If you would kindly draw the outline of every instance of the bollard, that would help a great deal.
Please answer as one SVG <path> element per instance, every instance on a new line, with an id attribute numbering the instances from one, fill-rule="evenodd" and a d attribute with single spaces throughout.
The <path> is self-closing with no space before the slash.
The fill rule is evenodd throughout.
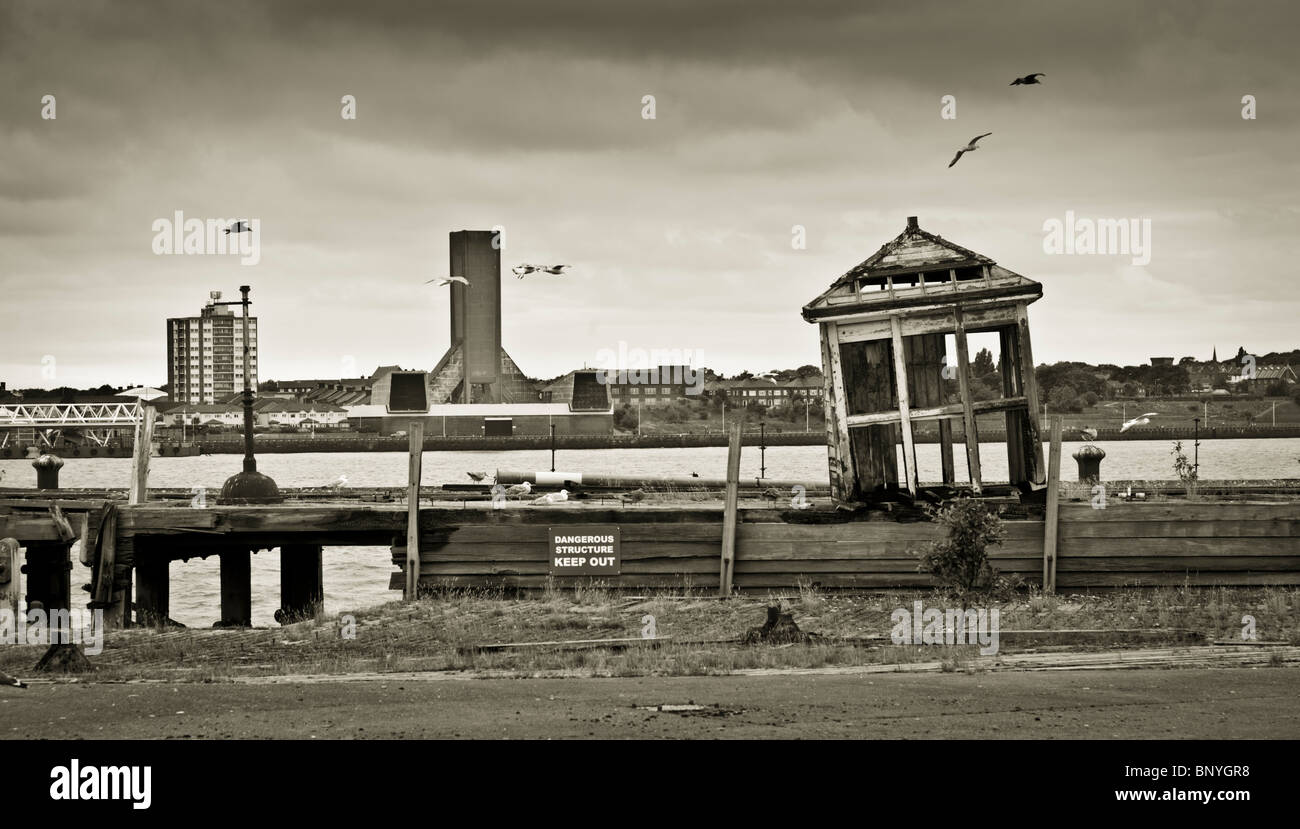
<path id="1" fill-rule="evenodd" d="M 1101 482 L 1100 471 L 1100 464 L 1105 455 L 1104 450 L 1092 444 L 1085 444 L 1071 456 L 1077 461 L 1079 481 L 1093 485 Z"/>
<path id="2" fill-rule="evenodd" d="M 59 456 L 49 453 L 45 453 L 33 461 L 32 465 L 37 471 L 37 490 L 57 490 L 59 486 L 59 471 L 64 462 Z"/>

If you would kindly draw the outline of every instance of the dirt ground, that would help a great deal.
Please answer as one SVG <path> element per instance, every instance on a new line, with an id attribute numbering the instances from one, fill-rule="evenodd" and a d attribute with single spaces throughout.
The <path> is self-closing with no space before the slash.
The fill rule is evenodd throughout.
<path id="1" fill-rule="evenodd" d="M 496 679 L 433 681 L 409 676 L 384 680 L 238 683 L 49 683 L 25 689 L 0 688 L 0 737 L 14 739 L 470 738 L 474 739 L 839 738 L 872 739 L 1148 739 L 1300 739 L 1300 669 L 1252 668 L 910 674 L 603 678 L 599 679 Z"/>

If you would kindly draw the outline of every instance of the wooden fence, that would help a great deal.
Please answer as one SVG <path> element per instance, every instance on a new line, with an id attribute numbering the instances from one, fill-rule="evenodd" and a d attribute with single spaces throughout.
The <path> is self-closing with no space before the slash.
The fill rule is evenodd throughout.
<path id="1" fill-rule="evenodd" d="M 1186 502 L 1136 503 L 1111 501 L 1104 510 L 1078 504 L 1062 504 L 1058 523 L 1057 586 L 1063 589 L 1104 588 L 1131 585 L 1300 585 L 1300 503 Z M 884 520 L 823 524 L 774 522 L 772 511 L 742 511 L 736 538 L 734 585 L 739 589 L 795 588 L 802 582 L 826 588 L 914 588 L 932 585 L 930 577 L 919 572 L 913 552 L 939 537 L 937 525 L 925 522 L 902 523 Z M 475 523 L 420 533 L 420 583 L 425 586 L 541 588 L 548 584 L 548 525 L 541 523 L 520 524 L 512 516 L 497 522 L 480 515 Z M 622 541 L 620 574 L 599 579 L 614 588 L 691 587 L 717 589 L 722 531 L 722 514 L 700 511 L 669 522 L 650 514 L 610 515 L 608 523 L 620 524 Z M 1006 541 L 989 552 L 995 567 L 1005 575 L 1015 574 L 1034 584 L 1042 584 L 1045 522 L 1041 520 L 1005 520 Z M 583 516 L 555 514 L 550 525 L 592 523 Z M 561 587 L 594 581 L 592 577 L 556 578 L 552 583 Z M 393 547 L 394 564 L 405 564 L 405 547 Z M 394 573 L 391 587 L 403 587 L 403 573 Z"/>

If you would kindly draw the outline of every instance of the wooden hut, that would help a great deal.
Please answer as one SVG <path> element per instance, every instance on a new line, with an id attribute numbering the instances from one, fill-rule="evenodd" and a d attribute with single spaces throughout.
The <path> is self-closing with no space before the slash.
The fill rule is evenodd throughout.
<path id="1" fill-rule="evenodd" d="M 938 421 L 943 484 L 954 485 L 953 421 L 962 421 L 971 489 L 978 495 L 983 487 L 976 415 L 1005 412 L 1010 482 L 1025 491 L 1042 488 L 1045 477 L 1027 307 L 1043 295 L 1040 284 L 995 264 L 991 259 L 919 229 L 916 217 L 909 217 L 904 232 L 836 280 L 827 290 L 803 308 L 804 319 L 819 324 L 824 368 L 830 478 L 833 497 L 841 501 L 859 501 L 904 488 L 914 496 L 919 488 L 913 426 L 919 421 Z M 1002 398 L 977 402 L 971 398 L 967 333 L 996 331 L 1000 337 Z M 944 379 L 955 374 L 961 399 L 956 402 L 946 395 Z M 955 363 L 948 362 L 946 335 L 955 338 Z M 905 472 L 899 476 L 896 445 L 902 441 Z"/>

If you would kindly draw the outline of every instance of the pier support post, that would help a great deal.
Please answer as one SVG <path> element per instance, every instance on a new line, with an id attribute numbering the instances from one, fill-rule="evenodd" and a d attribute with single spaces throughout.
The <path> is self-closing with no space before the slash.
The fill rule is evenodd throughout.
<path id="1" fill-rule="evenodd" d="M 318 545 L 282 545 L 280 549 L 281 595 L 281 606 L 275 615 L 276 621 L 282 624 L 290 624 L 296 621 L 313 618 L 323 605 L 323 576 L 322 547 Z"/>
<path id="2" fill-rule="evenodd" d="M 226 627 L 251 627 L 251 552 L 246 549 L 224 551 L 220 556 L 221 621 L 215 626 Z"/>
<path id="3" fill-rule="evenodd" d="M 137 563 L 135 569 L 136 584 L 135 589 L 136 623 L 141 626 L 166 626 L 169 620 L 169 562 L 166 556 L 155 554 L 141 554 L 137 549 Z"/>

